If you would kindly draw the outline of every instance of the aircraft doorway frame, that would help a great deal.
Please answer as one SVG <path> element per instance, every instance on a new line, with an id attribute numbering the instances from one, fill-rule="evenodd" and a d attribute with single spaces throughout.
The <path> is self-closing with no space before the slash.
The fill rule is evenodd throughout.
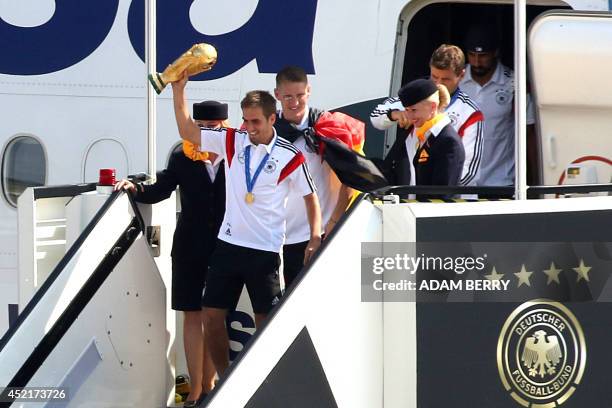
<path id="1" fill-rule="evenodd" d="M 422 11 L 428 7 L 434 5 L 448 5 L 460 7 L 476 6 L 483 9 L 495 6 L 513 6 L 515 2 L 507 0 L 482 2 L 471 1 L 461 2 L 454 1 L 442 2 L 426 0 L 428 1 L 410 1 L 401 12 L 398 19 L 397 26 L 391 77 L 390 90 L 389 96 L 395 96 L 402 84 L 414 78 L 406 78 L 404 81 L 406 60 L 406 52 L 408 41 L 410 25 L 416 17 L 417 19 Z M 559 8 L 572 9 L 570 5 L 562 1 L 555 0 L 545 1 L 527 1 L 527 7 L 528 11 L 535 6 L 541 6 L 548 9 Z M 397 132 L 397 127 L 392 127 L 385 133 L 384 154 L 386 155 L 395 140 Z M 504 55 L 502 59 L 513 68 L 514 62 L 511 48 L 510 53 L 510 62 Z M 428 59 L 423 61 L 424 72 L 428 72 L 427 66 Z M 513 43 L 514 33 L 507 39 Z M 547 10 L 542 10 L 539 14 Z M 432 51 L 436 47 L 431 47 Z M 417 75 L 412 74 L 416 77 L 420 77 Z"/>

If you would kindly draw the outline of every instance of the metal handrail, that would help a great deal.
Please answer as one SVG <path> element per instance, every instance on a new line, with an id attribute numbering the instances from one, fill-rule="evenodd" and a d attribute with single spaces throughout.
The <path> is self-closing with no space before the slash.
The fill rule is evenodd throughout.
<path id="1" fill-rule="evenodd" d="M 433 186 L 420 185 L 416 186 L 390 186 L 374 191 L 371 196 L 378 197 L 394 194 L 402 196 L 410 194 L 425 195 L 429 194 L 442 195 L 476 194 L 483 195 L 501 195 L 511 197 L 515 190 L 514 186 Z M 565 194 L 580 194 L 600 192 L 605 192 L 612 193 L 612 183 L 604 183 L 602 184 L 580 184 L 564 185 L 542 186 L 528 186 L 527 189 L 528 196 L 532 198 L 537 195 L 550 194 L 562 195 Z"/>

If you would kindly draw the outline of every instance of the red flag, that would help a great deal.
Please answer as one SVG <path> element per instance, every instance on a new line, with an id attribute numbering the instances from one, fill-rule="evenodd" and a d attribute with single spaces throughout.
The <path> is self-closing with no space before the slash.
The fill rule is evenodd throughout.
<path id="1" fill-rule="evenodd" d="M 364 123 L 343 113 L 337 112 L 332 113 L 323 112 L 313 127 L 318 138 L 319 153 L 334 171 L 343 184 L 360 191 L 372 191 L 388 185 L 388 182 L 372 161 L 363 155 L 363 147 L 365 140 L 365 127 Z"/>
<path id="2" fill-rule="evenodd" d="M 323 112 L 315 124 L 314 128 L 317 135 L 328 138 L 340 141 L 352 150 L 357 152 L 363 154 L 363 148 L 365 140 L 365 124 L 361 121 L 343 113 L 339 112 Z M 320 144 L 320 154 L 323 154 L 324 144 Z"/>

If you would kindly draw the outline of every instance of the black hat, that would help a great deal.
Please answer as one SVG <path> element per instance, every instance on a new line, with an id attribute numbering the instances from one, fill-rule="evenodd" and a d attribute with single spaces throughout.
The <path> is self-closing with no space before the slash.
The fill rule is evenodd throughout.
<path id="1" fill-rule="evenodd" d="M 398 95 L 404 107 L 411 106 L 427 98 L 435 93 L 438 89 L 435 83 L 428 79 L 419 79 L 412 81 L 405 85 L 399 90 Z"/>
<path id="2" fill-rule="evenodd" d="M 498 34 L 494 27 L 489 25 L 478 25 L 476 26 L 472 26 L 468 31 L 466 35 L 465 42 L 466 51 L 471 52 L 493 52 L 499 49 L 499 39 Z"/>
<path id="3" fill-rule="evenodd" d="M 193 120 L 226 120 L 228 117 L 228 105 L 217 101 L 205 101 L 193 104 Z"/>

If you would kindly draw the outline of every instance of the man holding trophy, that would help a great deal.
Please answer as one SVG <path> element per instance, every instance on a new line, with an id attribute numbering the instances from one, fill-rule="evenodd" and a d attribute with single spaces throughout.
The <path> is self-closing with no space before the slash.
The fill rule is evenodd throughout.
<path id="1" fill-rule="evenodd" d="M 190 116 L 185 96 L 185 90 L 190 70 L 185 68 L 180 79 L 172 83 L 175 114 L 180 137 L 200 146 L 200 150 L 217 153 L 225 159 L 226 189 L 226 213 L 219 232 L 217 245 L 213 254 L 203 299 L 205 331 L 209 334 L 211 355 L 220 376 L 229 365 L 229 344 L 225 323 L 227 311 L 235 308 L 244 285 L 246 285 L 253 308 L 257 327 L 259 327 L 271 309 L 279 300 L 281 294 L 278 269 L 280 265 L 279 253 L 285 237 L 285 205 L 290 192 L 303 196 L 311 234 L 304 256 L 305 262 L 309 260 L 321 243 L 321 213 L 315 187 L 310 176 L 303 154 L 288 141 L 278 136 L 273 126 L 276 119 L 276 100 L 267 91 L 252 91 L 247 93 L 241 104 L 245 130 L 200 128 Z"/>

